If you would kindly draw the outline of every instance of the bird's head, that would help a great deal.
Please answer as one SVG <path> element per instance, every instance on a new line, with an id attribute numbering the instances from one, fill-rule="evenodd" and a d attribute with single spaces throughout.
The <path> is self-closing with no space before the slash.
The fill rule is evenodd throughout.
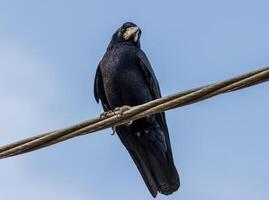
<path id="1" fill-rule="evenodd" d="M 139 27 L 135 24 L 131 22 L 126 22 L 114 33 L 112 37 L 111 44 L 112 45 L 116 43 L 120 43 L 125 42 L 131 43 L 138 47 L 140 47 L 140 41 L 141 31 Z"/>

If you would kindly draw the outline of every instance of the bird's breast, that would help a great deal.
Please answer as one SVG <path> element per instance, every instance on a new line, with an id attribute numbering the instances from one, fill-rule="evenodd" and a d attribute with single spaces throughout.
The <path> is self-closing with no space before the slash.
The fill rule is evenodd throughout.
<path id="1" fill-rule="evenodd" d="M 105 55 L 101 63 L 101 72 L 104 84 L 104 88 L 107 99 L 111 107 L 118 107 L 124 105 L 132 105 L 131 101 L 126 100 L 126 96 L 132 97 L 139 86 L 143 82 L 142 78 L 141 69 L 140 69 L 136 58 L 131 55 L 128 55 L 128 53 L 116 52 L 111 52 Z"/>

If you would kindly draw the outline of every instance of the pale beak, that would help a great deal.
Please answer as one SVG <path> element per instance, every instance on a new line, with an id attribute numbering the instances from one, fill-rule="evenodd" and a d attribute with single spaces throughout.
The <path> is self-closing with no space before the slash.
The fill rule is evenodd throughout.
<path id="1" fill-rule="evenodd" d="M 138 32 L 139 28 L 136 26 L 132 27 L 128 27 L 124 33 L 123 36 L 124 39 L 127 40 L 133 36 L 134 36 L 134 39 L 137 40 L 138 36 Z"/>

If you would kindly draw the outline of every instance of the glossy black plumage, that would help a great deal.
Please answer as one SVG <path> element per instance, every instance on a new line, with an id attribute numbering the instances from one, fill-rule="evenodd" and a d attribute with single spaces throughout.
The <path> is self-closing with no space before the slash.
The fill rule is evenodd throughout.
<path id="1" fill-rule="evenodd" d="M 145 54 L 140 48 L 140 43 L 139 39 L 142 31 L 134 24 L 129 22 L 122 25 L 114 34 L 105 54 L 99 64 L 96 72 L 94 88 L 94 94 L 98 103 L 100 99 L 105 112 L 124 105 L 133 106 L 141 104 L 161 97 L 161 95 L 158 82 L 151 66 Z M 133 159 L 153 197 L 159 192 L 168 195 L 177 190 L 179 186 L 179 177 L 176 169 L 174 165 L 168 130 L 164 112 L 134 121 L 131 125 L 123 125 L 116 128 L 116 132 Z"/>

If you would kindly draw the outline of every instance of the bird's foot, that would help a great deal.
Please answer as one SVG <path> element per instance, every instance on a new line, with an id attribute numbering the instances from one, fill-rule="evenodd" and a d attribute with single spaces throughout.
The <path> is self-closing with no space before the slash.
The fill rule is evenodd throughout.
<path id="1" fill-rule="evenodd" d="M 131 107 L 126 105 L 125 105 L 121 107 L 116 107 L 113 111 L 113 112 L 117 117 L 121 117 L 125 111 L 129 110 Z"/>
<path id="2" fill-rule="evenodd" d="M 112 112 L 114 116 L 119 117 L 121 117 L 125 111 L 129 110 L 131 107 L 126 105 L 125 105 L 121 107 L 116 107 L 115 110 L 114 108 Z M 116 127 L 118 126 L 114 126 L 112 127 L 113 133 L 110 135 L 115 135 L 116 131 Z M 126 125 L 128 126 L 132 124 L 132 121 L 129 122 L 124 125 Z"/>
<path id="3" fill-rule="evenodd" d="M 121 107 L 117 107 L 113 110 L 114 114 L 118 117 L 121 117 L 125 111 L 127 111 L 132 107 L 125 105 Z M 129 122 L 124 125 L 130 126 L 132 123 L 132 121 Z"/>
<path id="4" fill-rule="evenodd" d="M 117 117 L 121 117 L 125 111 L 129 110 L 132 107 L 128 106 L 124 105 L 126 106 L 118 107 L 115 108 L 115 109 L 107 111 L 102 113 L 99 118 L 102 119 L 108 118 L 115 115 Z"/>
<path id="5" fill-rule="evenodd" d="M 105 119 L 110 117 L 114 115 L 114 112 L 110 110 L 109 111 L 101 113 L 100 117 L 98 118 L 102 119 Z"/>

